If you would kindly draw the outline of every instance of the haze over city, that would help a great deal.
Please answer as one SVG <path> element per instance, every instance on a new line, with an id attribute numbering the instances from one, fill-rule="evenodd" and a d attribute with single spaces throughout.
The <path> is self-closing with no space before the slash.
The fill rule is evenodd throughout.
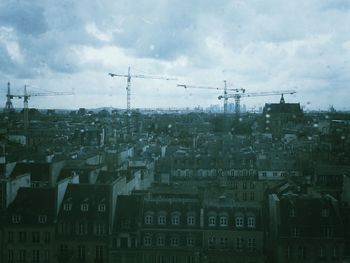
<path id="1" fill-rule="evenodd" d="M 28 107 L 45 108 L 64 108 L 68 109 L 106 107 L 126 108 L 126 78 L 111 78 L 108 73 L 126 74 L 130 65 L 132 74 L 140 74 L 173 77 L 179 79 L 175 81 L 140 79 L 132 79 L 131 108 L 170 107 L 207 107 L 212 104 L 222 104 L 217 98 L 221 91 L 199 90 L 185 90 L 176 84 L 223 87 L 223 80 L 227 80 L 228 86 L 234 88 L 243 88 L 250 92 L 260 92 L 289 89 L 293 89 L 298 92 L 285 98 L 289 102 L 300 102 L 305 109 L 328 110 L 332 104 L 336 110 L 350 110 L 347 102 L 350 78 L 350 2 L 341 0 L 275 1 L 199 1 L 128 1 L 124 0 L 80 1 L 63 0 L 59 1 L 9 1 L 0 2 L 0 102 L 5 106 L 7 82 L 11 82 L 12 91 L 17 94 L 23 92 L 23 86 L 28 84 L 28 93 L 46 91 L 67 92 L 74 91 L 75 95 L 31 98 Z M 279 102 L 279 96 L 272 97 L 246 98 L 241 102 L 249 108 L 263 106 L 265 102 Z M 20 108 L 24 103 L 20 100 L 13 100 L 14 106 Z"/>

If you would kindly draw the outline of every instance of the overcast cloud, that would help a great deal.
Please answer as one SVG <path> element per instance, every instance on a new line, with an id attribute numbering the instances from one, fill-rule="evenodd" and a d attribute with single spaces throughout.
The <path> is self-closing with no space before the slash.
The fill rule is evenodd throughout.
<path id="1" fill-rule="evenodd" d="M 285 1 L 277 0 L 223 1 L 195 0 L 191 1 L 159 0 L 132 1 L 128 0 L 100 0 L 96 1 L 50 0 L 1 0 L 0 5 L 0 77 L 2 104 L 5 105 L 6 82 L 10 81 L 14 91 L 20 92 L 24 84 L 31 84 L 30 92 L 43 91 L 75 91 L 75 96 L 39 97 L 31 99 L 30 106 L 44 108 L 69 108 L 110 106 L 124 108 L 126 103 L 126 80 L 122 78 L 109 78 L 108 72 L 125 74 L 129 65 L 133 74 L 145 74 L 177 77 L 179 81 L 147 80 L 132 79 L 132 107 L 183 107 L 206 106 L 219 103 L 217 91 L 201 90 L 184 90 L 175 85 L 181 83 L 193 85 L 222 86 L 224 78 L 231 87 L 244 88 L 249 92 L 296 89 L 298 94 L 286 97 L 286 101 L 299 102 L 308 109 L 327 109 L 331 104 L 337 109 L 349 109 L 350 57 L 350 0 L 327 0 Z M 279 101 L 279 97 L 261 97 L 241 100 L 249 108 L 268 102 Z M 20 108 L 22 102 L 18 101 L 14 104 Z"/>

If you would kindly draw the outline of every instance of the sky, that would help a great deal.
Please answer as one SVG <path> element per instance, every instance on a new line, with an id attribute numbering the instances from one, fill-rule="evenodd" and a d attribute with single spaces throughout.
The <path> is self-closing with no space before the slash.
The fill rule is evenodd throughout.
<path id="1" fill-rule="evenodd" d="M 178 80 L 131 79 L 131 108 L 181 107 L 206 107 L 212 104 L 223 104 L 217 98 L 223 91 L 203 89 L 186 89 L 176 86 L 182 84 L 223 88 L 225 79 L 229 88 L 244 88 L 248 92 L 296 90 L 296 95 L 285 95 L 286 102 L 300 103 L 305 110 L 329 109 L 331 105 L 337 110 L 350 110 L 348 99 L 350 92 L 350 0 L 221 0 L 217 1 L 203 0 L 137 0 L 79 0 L 0 0 L 0 102 L 5 106 L 7 82 L 11 83 L 13 93 L 23 93 L 23 86 L 28 84 L 28 92 L 74 92 L 74 95 L 31 97 L 29 107 L 66 109 L 107 107 L 126 108 L 126 79 L 122 77 L 111 78 L 107 73 L 126 74 L 130 65 L 131 74 L 170 77 Z M 241 102 L 250 110 L 268 103 L 279 102 L 279 95 L 264 97 L 242 98 Z M 13 100 L 14 107 L 22 107 L 23 101 Z"/>

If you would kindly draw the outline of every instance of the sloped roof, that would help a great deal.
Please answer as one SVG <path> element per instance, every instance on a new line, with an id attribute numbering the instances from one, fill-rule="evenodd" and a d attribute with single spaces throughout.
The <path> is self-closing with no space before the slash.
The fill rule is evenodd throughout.
<path id="1" fill-rule="evenodd" d="M 55 190 L 54 188 L 20 188 L 15 199 L 8 208 L 8 216 L 9 214 L 8 222 L 12 222 L 10 216 L 15 215 L 21 215 L 23 224 L 37 224 L 39 215 L 47 215 L 47 223 L 52 223 L 55 218 L 56 205 Z"/>

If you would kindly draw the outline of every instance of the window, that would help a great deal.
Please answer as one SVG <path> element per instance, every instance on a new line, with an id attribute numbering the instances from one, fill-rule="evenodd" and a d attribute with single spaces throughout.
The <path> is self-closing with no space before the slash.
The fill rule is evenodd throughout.
<path id="1" fill-rule="evenodd" d="M 145 224 L 148 225 L 153 224 L 153 216 L 149 215 L 146 215 L 145 220 Z"/>
<path id="2" fill-rule="evenodd" d="M 250 182 L 250 189 L 254 189 L 255 186 L 254 182 Z M 253 171 L 250 172 L 253 173 Z"/>
<path id="3" fill-rule="evenodd" d="M 266 177 L 267 175 L 266 171 L 265 173 L 264 171 L 262 174 L 263 177 Z"/>
<path id="4" fill-rule="evenodd" d="M 19 234 L 19 242 L 22 243 L 26 242 L 26 240 L 27 234 L 26 236 L 27 233 L 23 231 L 20 231 Z"/>
<path id="5" fill-rule="evenodd" d="M 236 216 L 235 223 L 236 227 L 243 227 L 244 221 L 243 223 L 244 219 L 242 216 L 238 216 L 237 218 Z"/>
<path id="6" fill-rule="evenodd" d="M 38 222 L 44 224 L 42 223 L 46 223 L 47 219 L 47 216 L 45 215 L 39 215 L 38 218 Z"/>
<path id="7" fill-rule="evenodd" d="M 83 204 L 81 204 L 81 211 L 86 212 L 88 211 L 89 207 L 89 205 L 85 203 Z"/>
<path id="8" fill-rule="evenodd" d="M 292 260 L 292 248 L 289 244 L 286 248 L 286 258 L 290 260 L 291 258 Z"/>
<path id="9" fill-rule="evenodd" d="M 247 201 L 247 192 L 243 192 L 243 200 L 246 201 Z"/>
<path id="10" fill-rule="evenodd" d="M 166 223 L 166 216 L 164 215 L 159 215 L 158 218 L 158 224 L 163 225 L 167 224 Z"/>
<path id="11" fill-rule="evenodd" d="M 221 237 L 220 240 L 220 247 L 223 249 L 227 249 L 228 247 L 228 238 L 226 237 Z"/>
<path id="12" fill-rule="evenodd" d="M 298 258 L 301 259 L 305 259 L 306 257 L 306 250 L 305 246 L 299 246 L 298 249 Z"/>
<path id="13" fill-rule="evenodd" d="M 98 207 L 98 212 L 105 212 L 106 208 L 106 205 L 104 204 L 99 204 Z"/>
<path id="14" fill-rule="evenodd" d="M 300 232 L 298 228 L 296 227 L 292 227 L 291 230 L 291 236 L 294 237 L 298 237 L 300 234 Z"/>
<path id="15" fill-rule="evenodd" d="M 273 172 L 273 176 L 276 177 L 277 177 L 277 172 Z"/>
<path id="16" fill-rule="evenodd" d="M 46 249 L 45 251 L 44 249 L 44 262 L 46 263 L 50 262 L 50 251 Z"/>
<path id="17" fill-rule="evenodd" d="M 208 247 L 212 249 L 216 247 L 216 238 L 213 236 L 209 236 L 208 241 Z"/>
<path id="18" fill-rule="evenodd" d="M 58 228 L 58 232 L 61 234 L 69 234 L 70 232 L 70 223 L 66 222 L 61 222 L 60 224 L 59 222 Z"/>
<path id="19" fill-rule="evenodd" d="M 63 259 L 64 258 L 68 256 L 68 246 L 64 244 L 60 245 L 60 255 Z"/>
<path id="20" fill-rule="evenodd" d="M 332 253 L 332 257 L 333 259 L 337 259 L 339 256 L 338 247 L 333 247 Z"/>
<path id="21" fill-rule="evenodd" d="M 329 217 L 329 216 L 330 212 L 329 214 L 329 209 L 325 208 L 323 208 L 321 212 L 321 216 L 324 217 Z"/>
<path id="22" fill-rule="evenodd" d="M 177 237 L 171 237 L 170 244 L 171 242 L 171 246 L 178 246 L 179 244 L 179 238 Z"/>
<path id="23" fill-rule="evenodd" d="M 186 261 L 184 262 L 189 263 L 194 263 L 195 261 L 195 257 L 191 255 L 187 255 L 189 256 L 186 256 Z"/>
<path id="24" fill-rule="evenodd" d="M 102 261 L 103 259 L 103 246 L 96 246 L 96 260 L 98 260 Z"/>
<path id="25" fill-rule="evenodd" d="M 174 225 L 179 225 L 180 221 L 180 219 L 179 215 L 173 215 L 171 221 L 173 226 Z"/>
<path id="26" fill-rule="evenodd" d="M 164 246 L 165 244 L 165 240 L 164 236 L 158 236 L 157 239 L 157 246 Z"/>
<path id="27" fill-rule="evenodd" d="M 233 189 L 237 189 L 238 187 L 238 183 L 237 182 L 233 182 Z"/>
<path id="28" fill-rule="evenodd" d="M 326 238 L 332 238 L 333 236 L 333 229 L 330 227 L 324 227 L 323 230 L 323 236 Z"/>
<path id="29" fill-rule="evenodd" d="M 85 246 L 81 245 L 79 245 L 78 248 L 78 260 L 85 261 L 86 251 Z"/>
<path id="30" fill-rule="evenodd" d="M 14 250 L 10 249 L 8 251 L 8 263 L 13 263 L 14 261 Z"/>
<path id="31" fill-rule="evenodd" d="M 79 223 L 78 225 L 77 234 L 84 235 L 82 234 L 87 234 L 87 224 L 85 223 Z"/>
<path id="32" fill-rule="evenodd" d="M 97 223 L 96 225 L 95 223 L 95 234 L 98 235 L 104 235 L 105 233 L 105 224 L 101 223 Z"/>
<path id="33" fill-rule="evenodd" d="M 322 245 L 319 250 L 319 258 L 325 258 L 325 249 Z"/>
<path id="34" fill-rule="evenodd" d="M 254 192 L 250 192 L 250 200 L 253 201 L 255 200 L 255 193 Z"/>
<path id="35" fill-rule="evenodd" d="M 22 263 L 26 262 L 26 250 L 20 249 L 19 252 L 19 262 Z"/>
<path id="36" fill-rule="evenodd" d="M 238 251 L 242 251 L 243 249 L 243 239 L 242 237 L 238 237 L 237 239 L 236 237 L 236 250 Z"/>
<path id="37" fill-rule="evenodd" d="M 33 250 L 32 253 L 32 262 L 35 263 L 39 263 L 40 259 L 40 255 L 39 250 Z"/>
<path id="38" fill-rule="evenodd" d="M 187 225 L 195 225 L 195 217 L 193 216 L 188 216 L 187 219 Z"/>
<path id="39" fill-rule="evenodd" d="M 228 220 L 227 216 L 221 216 L 220 219 L 220 226 L 223 226 L 224 227 L 228 225 Z"/>
<path id="40" fill-rule="evenodd" d="M 293 207 L 292 206 L 289 210 L 289 216 L 291 217 L 295 217 L 295 208 Z"/>
<path id="41" fill-rule="evenodd" d="M 248 238 L 248 249 L 251 251 L 255 251 L 256 249 L 256 239 L 254 238 Z"/>
<path id="42" fill-rule="evenodd" d="M 130 218 L 124 218 L 122 219 L 121 220 L 121 226 L 123 229 L 128 228 L 130 228 L 131 224 L 131 222 Z"/>
<path id="43" fill-rule="evenodd" d="M 64 211 L 71 211 L 72 205 L 71 203 L 65 203 L 63 207 Z"/>
<path id="44" fill-rule="evenodd" d="M 194 238 L 192 237 L 187 237 L 186 243 L 188 247 L 189 246 L 190 247 L 194 245 Z"/>
<path id="45" fill-rule="evenodd" d="M 210 216 L 208 220 L 208 225 L 211 226 L 215 226 L 216 224 L 216 220 L 215 216 Z"/>
<path id="46" fill-rule="evenodd" d="M 243 189 L 247 189 L 247 182 L 243 182 Z"/>
<path id="47" fill-rule="evenodd" d="M 144 245 L 147 246 L 151 246 L 152 244 L 152 240 L 151 236 L 147 235 L 144 237 Z"/>
<path id="48" fill-rule="evenodd" d="M 249 228 L 255 228 L 256 222 L 255 217 L 250 216 L 249 218 L 248 216 L 248 220 L 247 224 Z"/>
<path id="49" fill-rule="evenodd" d="M 40 233 L 38 232 L 32 232 L 32 242 L 35 243 L 39 243 L 40 241 Z"/>
<path id="50" fill-rule="evenodd" d="M 44 232 L 44 242 L 46 243 L 50 243 L 51 239 L 51 237 L 50 232 Z"/>
<path id="51" fill-rule="evenodd" d="M 21 216 L 19 215 L 13 215 L 12 218 L 12 222 L 15 223 L 19 223 L 21 220 Z"/>
<path id="52" fill-rule="evenodd" d="M 9 230 L 8 235 L 7 242 L 10 243 L 12 243 L 14 240 L 14 232 L 10 231 Z"/>

